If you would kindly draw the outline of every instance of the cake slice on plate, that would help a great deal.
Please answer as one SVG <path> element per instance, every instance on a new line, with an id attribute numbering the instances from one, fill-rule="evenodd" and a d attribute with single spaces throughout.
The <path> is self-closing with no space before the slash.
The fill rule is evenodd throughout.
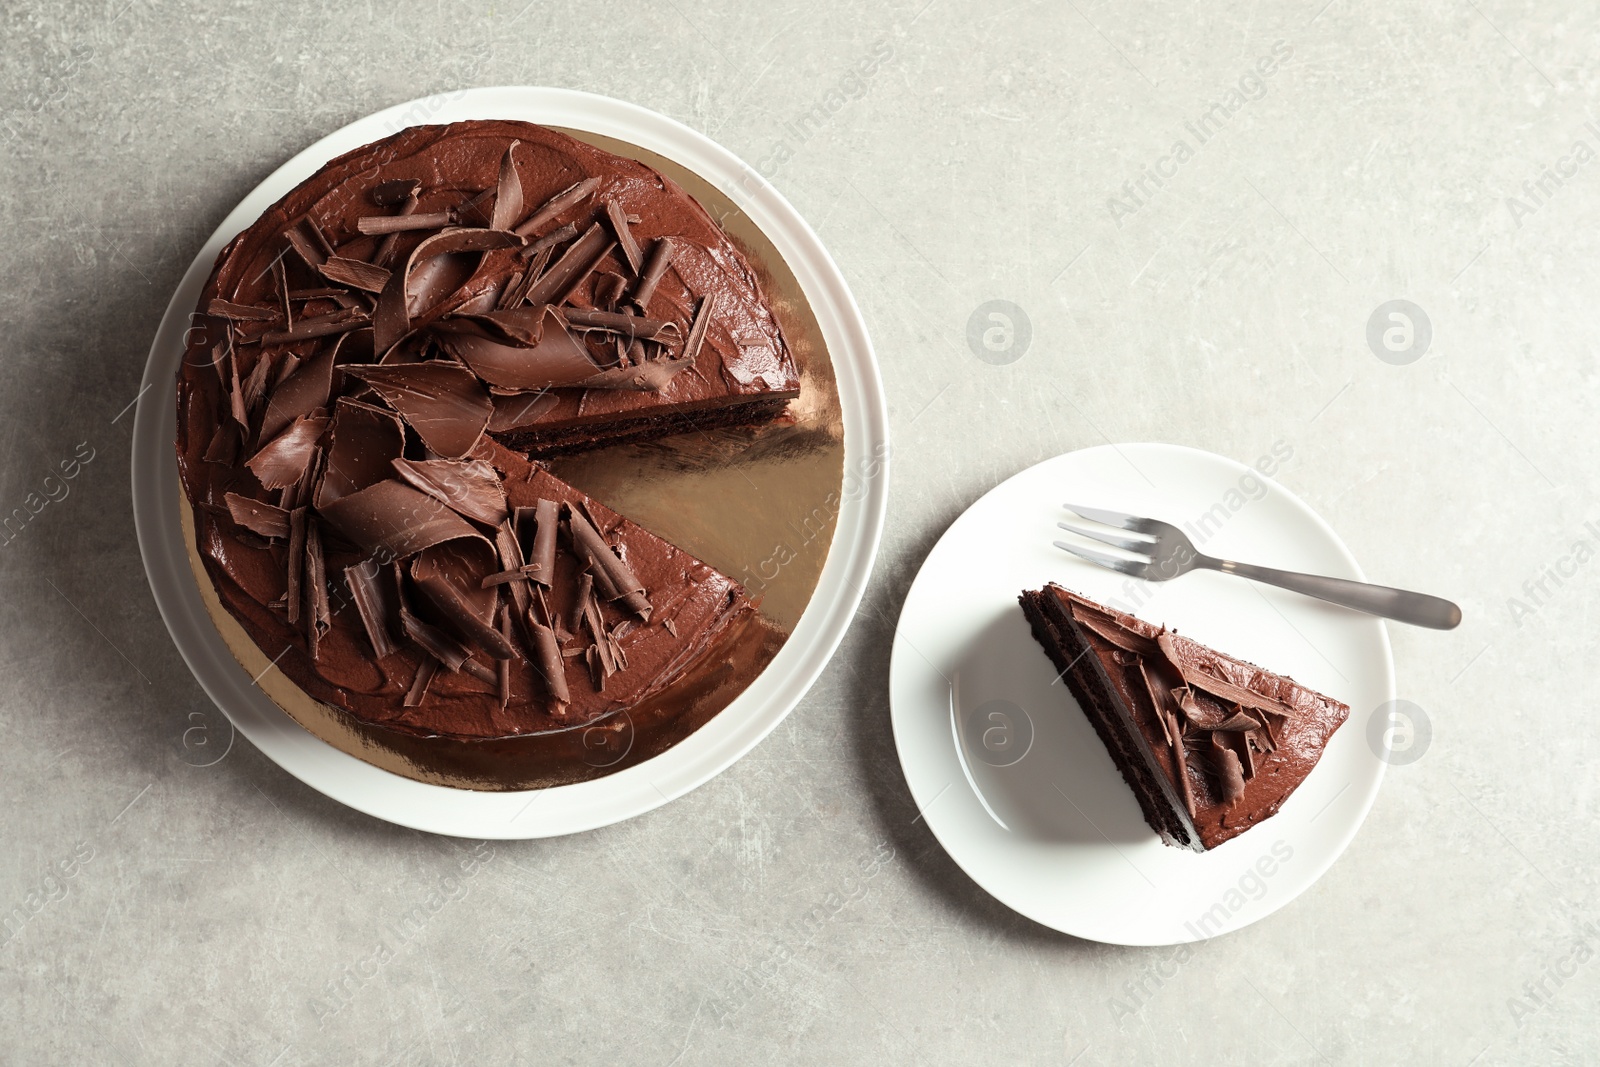
<path id="1" fill-rule="evenodd" d="M 1201 851 L 1214 848 L 1275 814 L 1316 765 L 1330 737 L 1348 717 L 1349 706 L 1276 674 L 1084 597 L 1052 583 L 1041 590 L 1024 592 L 1019 598 L 1033 632 L 1085 712 L 1122 775 L 1136 795 L 1147 823 L 1170 845 Z"/>

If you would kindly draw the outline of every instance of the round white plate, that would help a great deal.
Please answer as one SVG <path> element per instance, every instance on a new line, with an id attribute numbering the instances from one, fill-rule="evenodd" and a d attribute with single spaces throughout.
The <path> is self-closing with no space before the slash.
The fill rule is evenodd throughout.
<path id="1" fill-rule="evenodd" d="M 691 790 L 731 765 L 769 733 L 797 703 L 830 659 L 854 616 L 877 550 L 887 499 L 888 418 L 882 386 L 865 325 L 846 282 L 815 234 L 786 200 L 731 153 L 692 129 L 647 109 L 610 98 L 555 88 L 506 87 L 465 90 L 401 104 L 348 125 L 301 152 L 266 179 L 233 210 L 199 252 L 171 300 L 152 346 L 136 415 L 132 460 L 133 502 L 141 552 L 156 601 L 176 644 L 203 688 L 248 739 L 287 771 L 329 797 L 381 819 L 430 832 L 478 838 L 535 838 L 582 831 L 639 815 Z M 544 790 L 498 793 L 450 789 L 405 779 L 351 757 L 305 732 L 258 690 L 230 653 L 206 615 L 190 570 L 179 520 L 175 452 L 175 377 L 183 351 L 182 337 L 217 254 L 228 240 L 255 221 L 263 211 L 332 158 L 414 124 L 440 124 L 469 119 L 518 119 L 610 136 L 670 158 L 724 189 L 771 240 L 799 281 L 816 317 L 833 361 L 843 413 L 846 479 L 832 548 L 809 606 L 778 655 L 750 687 L 708 724 L 660 756 L 601 779 Z"/>
<path id="2" fill-rule="evenodd" d="M 1393 697 L 1393 661 L 1382 621 L 1234 577 L 1199 571 L 1165 583 L 1141 583 L 1054 549 L 1065 501 L 1160 518 L 1187 528 L 1203 553 L 1364 581 L 1361 570 L 1336 534 L 1305 503 L 1250 468 L 1210 453 L 1162 443 L 1087 448 L 1037 464 L 991 490 L 955 521 L 932 550 L 907 595 L 892 650 L 891 697 L 895 743 L 917 807 L 942 845 L 969 876 L 1008 907 L 1046 926 L 1090 940 L 1131 945 L 1179 944 L 1240 928 L 1281 908 L 1315 881 L 1346 848 L 1376 797 L 1385 766 L 1365 739 L 1368 717 Z M 1216 849 L 1199 855 L 1161 844 L 1082 711 L 1031 634 L 1017 602 L 1018 593 L 1052 581 L 1295 679 L 1351 705 L 1350 720 L 1334 734 L 1318 766 L 1277 815 Z"/>

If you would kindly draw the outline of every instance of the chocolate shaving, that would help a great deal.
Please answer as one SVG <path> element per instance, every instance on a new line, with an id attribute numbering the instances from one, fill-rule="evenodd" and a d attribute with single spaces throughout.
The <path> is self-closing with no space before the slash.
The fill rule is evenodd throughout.
<path id="1" fill-rule="evenodd" d="M 415 214 L 419 205 L 417 193 L 421 183 L 415 180 L 402 180 L 408 188 L 399 194 L 403 197 L 398 203 L 399 208 L 398 215 L 403 217 Z M 399 240 L 399 233 L 385 235 L 372 256 L 372 262 L 377 266 L 386 267 Z M 391 182 L 383 185 L 392 185 L 397 183 Z M 374 189 L 374 200 L 378 198 Z"/>
<path id="2" fill-rule="evenodd" d="M 1156 641 L 1120 626 L 1117 622 L 1079 604 L 1073 602 L 1071 609 L 1073 619 L 1117 647 L 1142 656 L 1159 657 L 1162 651 Z"/>
<path id="3" fill-rule="evenodd" d="M 664 618 L 662 621 L 663 626 L 671 636 L 677 637 L 677 629 L 674 621 L 670 618 Z"/>
<path id="4" fill-rule="evenodd" d="M 264 352 L 258 358 L 250 374 L 242 383 L 241 400 L 248 416 L 253 415 L 258 408 L 266 391 L 268 380 L 271 374 L 271 358 Z"/>
<path id="5" fill-rule="evenodd" d="M 1220 659 L 1203 646 L 1165 630 L 1157 638 L 1161 651 L 1180 673 L 1188 685 L 1246 709 L 1260 710 L 1291 718 L 1301 717 L 1306 712 L 1292 706 L 1277 695 L 1306 698 L 1309 694 L 1289 680 L 1270 675 L 1246 664 L 1232 663 Z M 1239 677 L 1222 677 L 1211 670 L 1235 674 Z"/>
<path id="6" fill-rule="evenodd" d="M 403 455 L 405 437 L 400 418 L 393 412 L 348 398 L 341 398 L 335 406 L 326 468 L 313 500 L 319 511 L 334 502 L 393 476 L 390 460 Z"/>
<path id="7" fill-rule="evenodd" d="M 518 254 L 522 259 L 530 259 L 542 252 L 553 249 L 553 247 L 577 236 L 579 231 L 574 223 L 570 222 L 533 241 Z"/>
<path id="8" fill-rule="evenodd" d="M 398 651 L 390 628 L 399 611 L 391 584 L 377 580 L 375 564 L 369 560 L 346 567 L 344 575 L 363 627 L 377 657 L 382 659 Z"/>
<path id="9" fill-rule="evenodd" d="M 444 228 L 454 222 L 454 213 L 450 211 L 390 215 L 384 216 L 363 216 L 357 219 L 357 231 L 364 235 L 384 235 L 407 231 Z"/>
<path id="10" fill-rule="evenodd" d="M 238 352 L 230 347 L 223 355 L 229 365 L 228 390 L 230 405 L 230 412 L 235 423 L 248 435 L 250 428 L 238 368 Z"/>
<path id="11" fill-rule="evenodd" d="M 513 154 L 522 142 L 514 140 L 508 145 L 500 164 L 495 201 L 490 223 L 492 229 L 509 230 L 521 216 L 524 208 L 522 186 L 517 174 Z"/>
<path id="12" fill-rule="evenodd" d="M 603 226 L 596 221 L 565 252 L 557 262 L 530 288 L 525 296 L 527 302 L 534 305 L 560 302 L 582 283 L 616 243 L 607 236 Z"/>
<path id="13" fill-rule="evenodd" d="M 609 221 L 631 270 L 636 276 L 640 273 L 642 265 L 642 256 L 641 251 L 629 225 L 627 216 L 620 204 L 615 199 L 607 199 L 606 204 L 606 212 Z"/>
<path id="14" fill-rule="evenodd" d="M 291 625 L 298 622 L 301 604 L 301 589 L 308 517 L 306 507 L 297 507 L 290 512 L 290 534 L 287 558 L 287 577 L 286 608 L 287 620 Z"/>
<path id="15" fill-rule="evenodd" d="M 266 332 L 260 339 L 265 344 L 289 343 L 343 333 L 368 325 L 372 318 L 364 311 L 356 309 L 342 309 L 325 315 L 302 319 L 285 330 Z"/>
<path id="16" fill-rule="evenodd" d="M 658 392 L 665 388 L 679 373 L 691 367 L 694 361 L 692 357 L 685 356 L 681 358 L 650 361 L 638 366 L 624 365 L 602 371 L 576 384 L 588 389 L 617 390 L 651 392 Z"/>
<path id="17" fill-rule="evenodd" d="M 620 599 L 625 606 L 648 622 L 651 606 L 644 594 L 644 588 L 626 563 L 622 561 L 589 521 L 576 511 L 569 509 L 569 527 L 581 557 L 586 555 L 598 573 L 603 573 L 620 596 L 612 599 Z"/>
<path id="18" fill-rule="evenodd" d="M 520 236 L 527 237 L 590 194 L 599 184 L 599 179 L 595 177 L 588 177 L 577 182 L 553 196 L 531 216 L 516 228 L 515 232 Z"/>
<path id="19" fill-rule="evenodd" d="M 392 462 L 393 469 L 404 481 L 438 499 L 468 518 L 493 526 L 505 521 L 507 515 L 505 489 L 490 463 L 480 459 L 464 461 L 451 460 L 410 461 L 396 457 Z"/>
<path id="20" fill-rule="evenodd" d="M 671 237 L 661 237 L 655 241 L 650 254 L 633 293 L 630 299 L 642 313 L 648 314 L 648 306 L 661 279 L 670 265 L 676 253 L 676 244 Z"/>
<path id="21" fill-rule="evenodd" d="M 573 604 L 566 628 L 573 635 L 577 634 L 582 626 L 586 605 L 591 601 L 594 584 L 594 576 L 590 571 L 585 571 L 580 574 L 578 594 Z"/>
<path id="22" fill-rule="evenodd" d="M 439 661 L 430 655 L 425 655 L 419 664 L 412 683 L 404 698 L 404 706 L 408 708 L 421 706 L 426 696 L 428 688 L 439 667 Z"/>
<path id="23" fill-rule="evenodd" d="M 345 334 L 332 346 L 322 350 L 306 360 L 272 389 L 261 425 L 260 434 L 263 439 L 271 439 L 297 418 L 314 412 L 326 406 L 332 391 L 332 373 L 338 347 L 351 335 Z"/>
<path id="24" fill-rule="evenodd" d="M 1210 730 L 1216 731 L 1252 731 L 1261 725 L 1258 721 L 1240 711 L 1236 712 Z"/>
<path id="25" fill-rule="evenodd" d="M 566 684 L 564 663 L 552 629 L 535 619 L 530 608 L 526 621 L 533 639 L 536 667 L 547 688 L 554 705 L 551 714 L 559 716 L 570 701 L 570 692 Z"/>
<path id="26" fill-rule="evenodd" d="M 602 371 L 584 345 L 569 332 L 561 315 L 549 306 L 517 308 L 480 315 L 454 317 L 437 322 L 431 330 L 446 352 L 468 366 L 476 376 L 491 385 L 504 389 L 528 390 L 581 385 Z"/>
<path id="27" fill-rule="evenodd" d="M 715 298 L 713 294 L 707 294 L 701 301 L 693 321 L 680 358 L 691 363 L 697 358 L 715 308 Z"/>
<path id="28" fill-rule="evenodd" d="M 290 246 L 308 266 L 315 270 L 321 267 L 327 256 L 308 234 L 303 225 L 307 220 L 303 218 L 288 228 L 284 234 Z"/>
<path id="29" fill-rule="evenodd" d="M 466 545 L 438 545 L 419 553 L 411 565 L 411 576 L 416 586 L 459 635 L 495 659 L 508 659 L 513 653 L 512 647 L 493 626 L 498 596 L 494 590 L 485 591 L 480 587 L 481 576 L 488 568 L 476 566 L 465 555 Z"/>
<path id="30" fill-rule="evenodd" d="M 495 546 L 500 564 L 506 570 L 489 575 L 482 579 L 480 586 L 484 588 L 499 584 L 510 584 L 509 592 L 519 619 L 525 619 L 532 603 L 527 588 L 528 577 L 523 570 L 524 563 L 520 544 L 511 518 L 506 517 L 498 525 L 495 537 Z"/>
<path id="31" fill-rule="evenodd" d="M 559 521 L 559 506 L 556 501 L 540 498 L 534 508 L 535 533 L 531 557 L 528 562 L 531 579 L 547 588 L 552 588 L 554 579 L 557 532 Z"/>
<path id="32" fill-rule="evenodd" d="M 392 273 L 387 269 L 357 260 L 340 257 L 336 255 L 327 259 L 320 267 L 322 275 L 336 283 L 374 293 L 381 293 Z"/>
<path id="33" fill-rule="evenodd" d="M 493 411 L 492 402 L 481 384 L 467 368 L 452 363 L 434 361 L 402 366 L 350 366 L 346 371 L 371 385 L 387 403 L 400 413 L 432 452 L 445 458 L 459 459 L 468 455 L 479 441 Z"/>
<path id="34" fill-rule="evenodd" d="M 220 299 L 212 299 L 207 306 L 207 312 L 212 315 L 234 321 L 275 321 L 279 316 L 275 310 L 239 304 Z"/>
<path id="35" fill-rule="evenodd" d="M 273 505 L 241 496 L 228 491 L 224 497 L 229 512 L 234 522 L 264 537 L 278 539 L 287 539 L 289 535 L 289 513 Z"/>
<path id="36" fill-rule="evenodd" d="M 1174 720 L 1172 732 L 1173 738 L 1171 747 L 1176 767 L 1176 776 L 1187 812 L 1191 820 L 1196 816 L 1196 803 L 1188 776 L 1188 765 L 1184 746 Z"/>
<path id="37" fill-rule="evenodd" d="M 562 310 L 562 315 L 569 324 L 581 328 L 607 331 L 620 334 L 630 339 L 656 339 L 665 331 L 676 331 L 676 324 L 669 321 L 652 319 L 627 314 L 571 308 Z"/>
<path id="38" fill-rule="evenodd" d="M 437 271 L 430 272 L 426 285 L 412 286 L 412 274 L 425 262 L 460 253 L 480 253 L 517 244 L 521 239 L 510 233 L 498 230 L 465 228 L 448 230 L 425 239 L 412 249 L 403 268 L 393 272 L 379 297 L 373 318 L 376 354 L 384 354 L 412 329 L 413 322 L 446 301 L 461 285 L 438 284 Z M 462 284 L 475 272 L 475 268 L 459 278 Z"/>
<path id="39" fill-rule="evenodd" d="M 302 591 L 305 597 L 306 635 L 309 654 L 313 660 L 318 659 L 320 638 L 331 628 L 331 617 L 326 578 L 325 561 L 319 528 L 315 520 L 307 519 L 305 540 L 305 579 Z"/>
<path id="40" fill-rule="evenodd" d="M 400 609 L 402 631 L 406 636 L 453 673 L 459 672 L 471 658 L 466 649 L 444 632 L 418 618 L 402 602 Z"/>
<path id="41" fill-rule="evenodd" d="M 1224 802 L 1230 808 L 1241 799 L 1244 793 L 1245 786 L 1242 768 L 1238 757 L 1232 748 L 1223 746 L 1217 735 L 1213 735 L 1213 742 L 1209 751 L 1213 768 L 1217 775 Z"/>
<path id="42" fill-rule="evenodd" d="M 218 463 L 231 467 L 236 466 L 240 447 L 240 432 L 236 424 L 230 421 L 223 421 L 218 423 L 203 457 L 206 462 Z"/>
<path id="43" fill-rule="evenodd" d="M 330 422 L 325 416 L 301 416 L 247 461 L 246 465 L 257 477 L 263 487 L 269 489 L 282 489 L 300 480 L 314 457 L 318 442 Z"/>
<path id="44" fill-rule="evenodd" d="M 402 559 L 444 542 L 460 538 L 470 538 L 488 544 L 482 535 L 462 517 L 433 497 L 395 479 L 387 479 L 320 506 L 319 513 L 353 543 L 370 554 L 387 559 Z"/>

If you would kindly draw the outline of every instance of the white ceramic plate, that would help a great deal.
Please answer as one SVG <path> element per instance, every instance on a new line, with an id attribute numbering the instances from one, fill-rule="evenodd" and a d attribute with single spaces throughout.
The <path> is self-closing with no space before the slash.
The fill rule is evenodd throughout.
<path id="1" fill-rule="evenodd" d="M 133 500 L 140 547 L 156 601 L 177 646 L 204 689 L 245 737 L 291 774 L 342 803 L 387 821 L 431 832 L 478 838 L 533 838 L 582 831 L 638 815 L 694 789 L 732 764 L 768 734 L 798 702 L 831 657 L 854 615 L 875 558 L 887 500 L 888 417 L 879 375 L 863 319 L 842 276 L 815 234 L 786 200 L 727 150 L 670 118 L 622 101 L 558 88 L 502 87 L 468 90 L 401 104 L 353 123 L 322 139 L 280 167 L 237 206 L 200 250 L 170 302 L 151 349 L 135 422 L 132 467 Z M 221 247 L 272 204 L 334 157 L 411 125 L 494 118 L 525 120 L 618 138 L 676 161 L 725 190 L 770 239 L 799 281 L 821 328 L 837 375 L 844 425 L 846 483 L 831 551 L 809 606 L 780 652 L 753 684 L 710 723 L 662 755 L 599 780 L 544 790 L 496 793 L 449 789 L 401 778 L 344 754 L 301 729 L 252 684 L 211 625 L 191 575 L 177 509 L 179 494 L 175 457 L 175 380 L 190 314 Z"/>
<path id="2" fill-rule="evenodd" d="M 1385 766 L 1365 739 L 1369 715 L 1393 697 L 1392 661 L 1385 626 L 1379 620 L 1233 577 L 1199 571 L 1166 583 L 1143 583 L 1072 557 L 1052 546 L 1067 501 L 1159 518 L 1205 533 L 1196 545 L 1207 554 L 1361 580 L 1362 572 L 1336 534 L 1305 503 L 1250 468 L 1206 452 L 1160 443 L 1089 448 L 1040 463 L 994 488 L 956 520 L 931 552 L 907 595 L 893 646 L 891 696 L 894 737 L 915 802 L 944 848 L 977 883 L 1009 907 L 1049 927 L 1090 940 L 1131 945 L 1179 944 L 1240 928 L 1281 908 L 1313 883 L 1347 847 L 1376 797 Z M 1305 683 L 1351 705 L 1350 720 L 1335 733 L 1317 767 L 1276 816 L 1204 855 L 1161 844 L 1088 721 L 1031 635 L 1016 597 L 1051 580 Z"/>

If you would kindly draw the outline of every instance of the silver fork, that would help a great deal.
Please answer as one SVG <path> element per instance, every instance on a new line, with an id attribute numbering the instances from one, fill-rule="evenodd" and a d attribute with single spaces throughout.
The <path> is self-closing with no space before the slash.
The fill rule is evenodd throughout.
<path id="1" fill-rule="evenodd" d="M 1182 530 L 1166 522 L 1103 509 L 1067 504 L 1065 508 L 1087 519 L 1142 535 L 1128 538 L 1105 529 L 1061 522 L 1059 528 L 1141 556 L 1137 559 L 1126 559 L 1093 549 L 1056 540 L 1055 546 L 1096 564 L 1147 581 L 1168 581 L 1194 569 L 1210 569 L 1284 588 L 1370 614 L 1425 627 L 1444 630 L 1453 629 L 1461 622 L 1461 611 L 1455 603 L 1433 596 L 1394 588 L 1225 560 L 1199 553 Z"/>

